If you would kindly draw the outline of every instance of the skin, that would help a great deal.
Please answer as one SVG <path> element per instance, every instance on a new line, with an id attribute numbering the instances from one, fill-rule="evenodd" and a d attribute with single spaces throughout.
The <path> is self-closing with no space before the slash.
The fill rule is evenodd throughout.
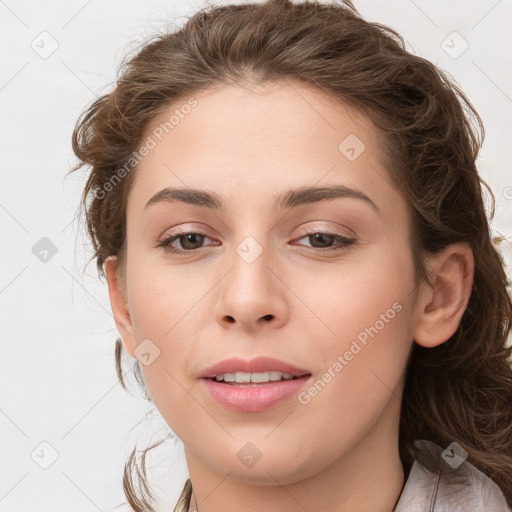
<path id="1" fill-rule="evenodd" d="M 377 128 L 363 114 L 303 84 L 286 81 L 255 87 L 227 86 L 193 95 L 199 102 L 140 163 L 128 198 L 126 291 L 116 279 L 117 258 L 110 257 L 105 264 L 112 310 L 126 350 L 133 358 L 139 342 L 149 338 L 161 353 L 149 366 L 140 365 L 148 391 L 164 419 L 184 443 L 186 458 L 199 512 L 210 512 L 250 510 L 308 511 L 392 511 L 404 486 L 405 474 L 398 453 L 399 412 L 407 359 L 414 342 L 429 348 L 445 342 L 456 330 L 468 301 L 473 277 L 473 256 L 467 245 L 454 244 L 427 260 L 434 276 L 430 285 L 415 286 L 413 262 L 409 243 L 410 221 L 408 205 L 393 186 L 381 161 Z M 227 410 L 208 396 L 199 375 L 206 368 L 232 355 L 248 359 L 265 354 L 308 369 L 316 382 L 348 349 L 359 334 L 378 320 L 396 302 L 403 308 L 305 405 L 295 397 L 266 411 L 249 413 Z M 377 205 L 378 212 L 366 201 L 347 197 L 272 212 L 273 195 L 291 188 L 340 184 L 363 192 Z M 226 210 L 213 210 L 177 202 L 162 202 L 143 208 L 151 197 L 165 187 L 199 188 L 220 194 L 228 203 Z M 157 243 L 180 228 L 208 234 L 188 243 L 183 237 L 172 242 L 174 248 L 193 251 L 186 255 L 167 254 Z M 235 250 L 247 236 L 252 236 L 263 249 L 259 257 L 249 265 Z M 365 150 L 352 162 L 337 147 L 351 133 L 365 143 Z M 249 441 L 262 453 L 260 461 L 246 468 L 236 454 Z M 340 245 L 336 239 L 316 239 L 303 233 L 332 233 L 357 240 L 339 251 L 323 249 Z M 146 136 L 180 105 L 175 103 L 147 129 Z"/>

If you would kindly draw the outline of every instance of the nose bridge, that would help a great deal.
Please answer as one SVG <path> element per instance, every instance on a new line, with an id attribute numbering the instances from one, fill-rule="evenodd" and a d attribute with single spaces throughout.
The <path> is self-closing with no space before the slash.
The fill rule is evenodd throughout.
<path id="1" fill-rule="evenodd" d="M 245 203 L 245 215 L 241 210 L 232 232 L 231 232 L 234 252 L 232 260 L 233 267 L 231 279 L 240 279 L 246 282 L 249 286 L 253 286 L 268 278 L 267 274 L 270 272 L 267 266 L 271 261 L 272 242 L 269 227 L 263 220 L 266 217 L 260 205 L 255 204 L 248 197 Z"/>
<path id="2" fill-rule="evenodd" d="M 236 245 L 232 260 L 233 268 L 231 275 L 230 280 L 237 294 L 242 297 L 245 295 L 252 295 L 254 299 L 258 298 L 260 294 L 268 293 L 269 287 L 269 281 L 273 276 L 269 269 L 270 257 L 270 250 L 268 241 L 263 239 L 263 235 L 258 236 L 258 241 L 254 235 L 247 235 Z"/>

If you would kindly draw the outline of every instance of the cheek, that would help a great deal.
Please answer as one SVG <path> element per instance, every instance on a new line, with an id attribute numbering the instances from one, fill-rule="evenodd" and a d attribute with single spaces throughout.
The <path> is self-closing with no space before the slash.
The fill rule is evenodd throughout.
<path id="1" fill-rule="evenodd" d="M 148 366 L 139 363 L 146 387 L 155 405 L 175 433 L 186 438 L 187 432 L 190 428 L 191 417 L 202 412 L 194 397 L 196 381 L 191 369 L 197 367 L 198 354 L 212 353 L 212 346 L 207 348 L 206 344 L 216 342 L 209 335 L 212 331 L 213 320 L 212 307 L 212 292 L 219 280 L 219 271 L 214 268 L 209 272 L 199 270 L 200 261 L 187 265 L 174 265 L 166 264 L 163 258 L 153 262 L 144 260 L 144 255 L 133 254 L 130 261 L 133 266 L 128 268 L 128 287 L 130 298 L 130 314 L 137 342 L 148 339 L 157 347 L 159 354 Z"/>
<path id="2" fill-rule="evenodd" d="M 163 259 L 157 257 L 154 262 L 148 256 L 134 254 L 131 261 L 132 265 L 128 279 L 131 318 L 139 340 L 144 337 L 154 338 L 160 340 L 166 345 L 176 338 L 175 334 L 192 328 L 198 330 L 205 319 L 198 314 L 202 307 L 202 302 L 206 297 L 212 284 L 196 265 L 167 265 Z M 187 341 L 189 345 L 194 331 L 188 331 Z"/>
<path id="3" fill-rule="evenodd" d="M 406 250 L 401 254 L 382 251 L 360 264 L 355 265 L 332 282 L 332 287 L 328 294 L 318 295 L 319 299 L 316 303 L 317 310 L 323 312 L 322 318 L 334 333 L 324 339 L 316 348 L 323 361 L 323 372 L 313 389 L 309 390 L 304 397 L 304 403 L 310 401 L 316 411 L 329 410 L 335 420 L 334 424 L 341 425 L 349 431 L 355 432 L 369 426 L 379 415 L 390 400 L 400 404 L 400 382 L 404 375 L 413 337 L 414 287 L 412 263 Z"/>
<path id="4" fill-rule="evenodd" d="M 368 322 L 363 329 L 358 325 L 351 324 L 335 346 L 329 347 L 329 354 L 326 359 L 323 373 L 312 384 L 300 398 L 305 410 L 303 417 L 305 422 L 311 422 L 313 417 L 323 425 L 322 432 L 325 437 L 335 440 L 340 431 L 344 432 L 343 445 L 348 446 L 355 446 L 377 422 L 383 421 L 385 416 L 389 421 L 388 426 L 397 423 L 399 416 L 403 380 L 405 373 L 411 343 L 408 337 L 408 321 L 399 316 L 405 311 L 401 310 L 389 323 Z"/>
<path id="5" fill-rule="evenodd" d="M 321 322 L 316 322 L 321 328 L 324 323 L 322 331 L 324 340 L 340 346 L 359 336 L 362 341 L 377 329 L 379 339 L 393 338 L 398 339 L 408 338 L 402 327 L 410 322 L 413 306 L 415 284 L 412 260 L 407 247 L 394 247 L 389 243 L 369 247 L 349 258 L 343 263 L 321 272 L 309 270 L 290 275 L 294 292 L 307 304 L 311 311 Z M 311 327 L 315 324 L 315 318 L 309 314 Z M 297 302 L 299 308 L 303 306 Z M 402 331 L 402 336 L 397 335 Z"/>

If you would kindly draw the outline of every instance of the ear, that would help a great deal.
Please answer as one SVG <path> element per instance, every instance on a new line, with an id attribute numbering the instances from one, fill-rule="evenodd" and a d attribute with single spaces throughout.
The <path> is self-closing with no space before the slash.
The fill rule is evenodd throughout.
<path id="1" fill-rule="evenodd" d="M 133 327 L 128 307 L 127 301 L 124 295 L 117 277 L 117 272 L 118 262 L 116 257 L 110 256 L 105 261 L 103 266 L 106 276 L 111 306 L 117 328 L 123 341 L 124 347 L 127 352 L 131 357 L 136 358 L 134 351 L 137 346 Z"/>
<path id="2" fill-rule="evenodd" d="M 430 257 L 427 263 L 431 275 L 430 284 L 426 282 L 421 285 L 421 291 L 419 295 L 418 308 L 414 333 L 414 341 L 423 347 L 434 347 L 448 340 L 455 332 L 460 322 L 469 300 L 473 283 L 474 265 L 474 259 L 472 251 L 467 244 L 458 243 L 450 245 L 438 253 Z"/>

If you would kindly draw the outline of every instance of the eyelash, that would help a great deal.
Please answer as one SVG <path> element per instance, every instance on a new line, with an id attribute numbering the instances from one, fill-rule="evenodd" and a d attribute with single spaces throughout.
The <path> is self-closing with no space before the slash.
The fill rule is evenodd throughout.
<path id="1" fill-rule="evenodd" d="M 336 240 L 340 241 L 342 245 L 337 247 L 317 248 L 313 247 L 309 248 L 318 253 L 322 253 L 346 250 L 357 241 L 355 240 L 335 233 L 319 231 L 312 231 L 303 234 L 298 240 L 317 234 L 325 235 L 334 237 Z M 170 244 L 174 241 L 184 236 L 192 234 L 198 235 L 209 238 L 206 233 L 199 231 L 187 231 L 176 234 L 170 236 L 158 243 L 157 247 L 161 247 L 165 252 L 178 255 L 190 255 L 201 249 L 184 250 L 171 247 Z"/>

